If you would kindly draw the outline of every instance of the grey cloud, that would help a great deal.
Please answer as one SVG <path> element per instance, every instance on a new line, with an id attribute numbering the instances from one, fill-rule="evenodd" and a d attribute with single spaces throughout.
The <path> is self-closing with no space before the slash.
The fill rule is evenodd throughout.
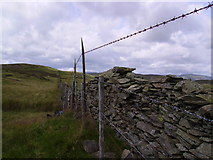
<path id="1" fill-rule="evenodd" d="M 75 13 L 73 8 L 72 3 L 50 3 L 46 4 L 33 2 L 29 3 L 21 3 L 17 2 L 11 3 L 4 3 L 2 6 L 2 17 L 5 18 L 9 18 L 11 21 L 11 25 L 17 26 L 16 27 L 16 29 L 10 30 L 10 33 L 13 34 L 24 30 L 28 28 L 28 26 L 35 26 L 39 32 L 43 34 L 47 33 L 49 30 L 53 28 L 55 23 L 65 20 L 70 21 L 74 20 L 73 19 L 73 15 L 75 14 L 76 16 L 77 12 L 76 10 Z"/>
<path id="2" fill-rule="evenodd" d="M 185 12 L 188 8 L 188 3 L 87 3 L 48 3 L 41 6 L 34 15 L 26 14 L 29 10 L 25 7 L 15 6 L 15 10 L 11 10 L 6 6 L 4 9 L 4 20 L 7 19 L 12 24 L 12 28 L 3 31 L 3 60 L 10 63 L 17 62 L 22 62 L 45 65 L 56 68 L 72 68 L 74 58 L 78 58 L 81 52 L 80 43 L 80 37 L 84 39 L 85 50 L 91 49 L 102 44 L 151 25 L 160 21 Z M 209 34 L 210 28 L 210 18 L 205 12 L 155 29 L 144 33 L 135 37 L 101 49 L 90 53 L 86 54 L 86 61 L 87 71 L 92 71 L 101 72 L 106 70 L 115 66 L 124 66 L 137 68 L 136 73 L 149 73 L 166 74 L 171 73 L 175 74 L 184 73 L 195 73 L 210 74 L 210 38 Z M 78 71 L 81 71 L 81 60 L 78 65 Z M 31 11 L 36 11 L 32 6 Z"/>
<path id="3" fill-rule="evenodd" d="M 138 10 L 140 9 L 139 4 L 140 3 L 133 2 L 135 3 L 129 2 L 122 3 L 118 2 L 101 2 L 103 3 L 95 2 L 97 3 L 93 2 L 95 3 L 78 3 L 78 6 L 83 7 L 82 10 L 83 14 L 86 10 L 86 13 L 88 13 L 92 15 L 96 14 L 96 16 L 100 16 L 113 17 L 121 17 L 130 16 L 134 15 L 137 11 Z"/>
<path id="4" fill-rule="evenodd" d="M 143 3 L 141 3 L 142 6 L 144 11 L 138 10 L 138 11 L 137 15 L 141 15 L 142 16 L 136 16 L 134 19 L 137 25 L 136 29 L 139 30 L 143 29 L 152 25 L 154 25 L 161 22 L 169 19 L 175 16 L 178 16 L 184 13 L 188 12 L 192 10 L 185 7 L 187 3 L 166 3 L 160 2 L 162 3 L 154 3 L 151 5 L 143 5 Z M 181 19 L 164 26 L 162 26 L 158 28 L 151 31 L 149 31 L 143 36 L 143 40 L 145 41 L 168 42 L 170 41 L 171 34 L 176 31 L 179 30 L 189 33 L 190 32 L 201 31 L 203 28 L 202 23 L 198 22 L 199 17 L 197 16 L 192 16 L 186 18 L 182 20 Z M 134 27 L 134 25 L 131 26 Z M 133 24 L 135 23 L 130 23 Z"/>

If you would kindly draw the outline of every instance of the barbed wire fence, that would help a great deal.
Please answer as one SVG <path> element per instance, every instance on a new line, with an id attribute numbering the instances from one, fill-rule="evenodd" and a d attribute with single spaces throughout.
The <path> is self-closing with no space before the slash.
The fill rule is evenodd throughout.
<path id="1" fill-rule="evenodd" d="M 196 7 L 193 11 L 183 14 L 182 14 L 176 17 L 171 18 L 165 21 L 164 21 L 143 29 L 128 35 L 122 37 L 112 41 L 99 46 L 84 52 L 86 54 L 102 48 L 113 44 L 126 39 L 128 38 L 132 38 L 130 37 L 135 36 L 142 33 L 156 28 L 162 26 L 164 26 L 169 23 L 176 21 L 176 20 L 185 18 L 190 15 L 194 14 L 196 14 L 194 13 L 199 14 L 197 13 L 203 10 L 211 8 L 213 6 L 213 2 L 209 3 L 207 6 L 199 8 L 200 9 L 196 9 Z M 77 65 L 80 60 L 82 56 L 82 53 L 78 58 L 76 63 Z"/>
<path id="2" fill-rule="evenodd" d="M 108 124 L 113 127 L 114 130 L 128 143 L 134 150 L 139 155 L 144 159 L 146 159 L 139 149 L 138 148 L 134 143 L 135 142 L 132 142 L 120 128 L 116 127 L 116 125 L 109 119 L 107 117 L 104 113 L 105 112 L 101 112 L 101 115 L 105 118 L 103 119 L 107 120 Z M 91 104 L 88 104 L 92 106 L 96 108 L 98 107 L 90 103 Z M 107 108 L 105 104 L 102 105 L 106 108 Z M 102 83 L 101 81 L 100 83 Z"/>
<path id="3" fill-rule="evenodd" d="M 129 139 L 128 139 L 122 131 L 114 125 L 112 121 L 110 121 L 104 113 L 102 113 L 104 117 L 108 122 L 110 126 L 111 126 L 123 137 L 134 150 L 144 159 L 147 159 L 145 157 L 137 147 L 138 146 L 134 146 L 136 145 Z"/>
<path id="4" fill-rule="evenodd" d="M 209 119 L 191 112 L 188 111 L 184 109 L 181 109 L 181 107 L 176 106 L 169 104 L 165 102 L 163 103 L 157 99 L 154 99 L 144 95 L 145 94 L 139 94 L 122 88 L 120 85 L 107 82 L 98 80 L 100 81 L 97 83 L 101 83 L 107 86 L 104 87 L 110 86 L 118 90 L 117 91 L 115 94 L 116 96 L 116 94 L 124 92 L 124 93 L 131 94 L 143 98 L 145 102 L 146 101 L 148 100 L 150 103 L 148 104 L 158 104 L 163 106 L 168 109 L 172 109 L 173 111 L 177 111 L 182 113 L 187 116 L 191 115 L 195 117 L 200 120 L 212 123 L 213 125 L 213 120 Z M 104 118 L 115 131 L 125 140 L 138 155 L 144 159 L 146 159 L 146 158 L 141 152 L 137 145 L 135 145 L 133 141 L 129 138 L 128 139 L 128 135 L 124 134 L 126 133 L 120 129 L 119 126 L 116 126 L 113 121 L 108 118 L 107 117 L 104 113 L 103 111 L 102 114 Z M 98 106 L 96 106 L 91 103 L 89 103 L 89 105 L 95 108 L 98 108 Z M 106 109 L 110 108 L 108 107 L 104 104 L 105 109 Z M 165 155 L 165 154 L 165 153 L 158 150 L 158 152 L 160 152 Z M 152 141 L 145 140 L 149 143 Z M 99 88 L 98 85 L 97 88 Z M 166 155 L 166 156 L 170 156 L 168 155 Z"/>
<path id="5" fill-rule="evenodd" d="M 81 104 L 82 118 L 84 115 L 84 113 L 88 111 L 86 107 L 86 101 L 87 103 L 85 87 L 86 89 L 85 77 L 86 73 L 85 72 L 85 56 L 83 55 L 90 53 L 94 51 L 111 45 L 115 43 L 119 42 L 137 35 L 156 28 L 161 26 L 165 26 L 167 24 L 175 21 L 181 19 L 185 18 L 193 14 L 198 14 L 200 11 L 211 8 L 213 6 L 213 2 L 212 2 L 207 5 L 198 9 L 195 8 L 194 10 L 169 19 L 138 31 L 109 42 L 94 48 L 87 51 L 84 51 L 84 49 L 83 40 L 81 39 L 82 54 L 74 61 L 74 72 L 72 88 L 70 95 L 73 96 L 67 100 L 71 100 L 71 104 L 70 104 L 73 109 L 78 109 L 77 103 L 78 104 L 77 95 L 76 89 L 77 91 L 76 70 L 77 66 L 80 61 L 81 58 L 82 60 L 83 72 L 83 82 L 81 85 Z M 103 112 L 99 114 L 99 134 L 103 134 L 103 127 L 101 130 L 100 128 L 102 125 L 101 123 L 103 123 L 103 119 L 107 120 L 110 125 L 124 138 L 133 149 L 141 158 L 146 159 L 146 158 L 134 144 L 119 128 L 114 125 L 112 121 L 108 119 L 106 115 Z M 191 115 L 208 122 L 213 123 L 213 120 L 209 119 L 188 111 L 180 108 L 180 107 L 168 104 L 169 103 L 164 103 L 163 105 L 172 109 L 175 111 L 178 111 L 186 114 Z M 162 104 L 162 102 L 161 102 L 156 99 L 151 98 L 144 95 L 140 95 L 141 96 L 145 99 L 157 104 Z M 99 145 L 99 147 L 101 150 L 99 157 L 99 158 L 103 158 L 104 154 L 104 147 Z M 101 81 L 98 82 L 101 84 L 106 84 L 117 88 L 119 87 L 115 85 L 107 82 Z M 99 144 L 103 139 L 101 141 L 100 138 L 103 138 L 103 135 L 99 135 Z M 128 93 L 130 93 L 138 96 L 138 94 L 134 93 L 135 92 L 128 91 Z M 118 88 L 125 92 L 127 92 L 125 89 Z M 102 92 L 103 92 L 103 88 L 98 90 Z M 101 101 L 98 105 L 103 104 Z M 105 106 L 106 105 L 102 105 L 102 107 Z M 102 99 L 101 97 L 102 101 L 105 101 Z"/>

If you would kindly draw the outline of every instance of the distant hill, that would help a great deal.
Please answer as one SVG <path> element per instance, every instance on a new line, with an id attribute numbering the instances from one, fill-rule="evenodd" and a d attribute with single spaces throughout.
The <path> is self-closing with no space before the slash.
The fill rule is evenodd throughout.
<path id="1" fill-rule="evenodd" d="M 56 69 L 48 67 L 38 65 L 26 64 L 3 64 L 2 67 L 2 101 L 3 111 L 25 111 L 29 110 L 40 111 L 51 111 L 58 109 L 60 106 L 60 93 L 57 86 L 58 79 L 60 74 L 62 78 L 66 78 L 69 72 L 62 72 Z"/>
<path id="2" fill-rule="evenodd" d="M 177 77 L 181 77 L 185 79 L 191 79 L 192 81 L 207 80 L 211 80 L 213 79 L 209 76 L 202 75 L 192 74 L 182 74 L 180 75 L 176 75 Z M 157 78 L 161 78 L 165 76 L 165 75 L 149 74 L 135 74 L 136 77 L 145 78 L 143 79 L 151 80 Z M 104 72 L 97 73 L 99 72 L 88 72 L 86 73 L 94 76 L 100 76 L 98 75 Z"/>
<path id="3" fill-rule="evenodd" d="M 200 84 L 213 84 L 213 80 L 196 80 L 194 81 Z"/>
<path id="4" fill-rule="evenodd" d="M 87 72 L 85 73 L 93 76 L 100 76 L 98 75 L 102 73 L 94 72 Z"/>
<path id="5" fill-rule="evenodd" d="M 200 75 L 192 74 L 182 74 L 177 76 L 184 78 L 185 79 L 190 79 L 194 81 L 197 80 L 209 80 L 213 79 L 209 76 Z"/>
<path id="6" fill-rule="evenodd" d="M 44 66 L 39 65 L 25 64 L 2 64 L 2 101 L 3 111 L 20 110 L 51 111 L 56 110 L 60 108 L 60 92 L 58 86 L 59 76 L 63 83 L 72 84 L 73 72 L 66 71 L 62 71 L 52 68 Z M 78 87 L 80 87 L 82 78 L 82 74 L 77 72 L 77 77 Z M 87 75 L 87 81 L 92 77 L 89 75 Z"/>
<path id="7" fill-rule="evenodd" d="M 210 76 L 199 75 L 193 74 L 183 74 L 179 75 L 175 75 L 178 77 L 181 77 L 185 79 L 191 79 L 192 81 L 203 80 L 212 80 Z M 154 78 L 160 78 L 166 75 L 161 75 L 147 74 L 135 74 L 139 77 L 142 77 L 146 79 L 150 80 Z"/>

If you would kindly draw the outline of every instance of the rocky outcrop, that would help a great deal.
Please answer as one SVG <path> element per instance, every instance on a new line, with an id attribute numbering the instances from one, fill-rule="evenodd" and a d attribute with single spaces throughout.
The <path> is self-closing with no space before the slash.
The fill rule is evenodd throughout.
<path id="1" fill-rule="evenodd" d="M 125 77 L 127 73 L 129 73 L 135 70 L 137 68 L 133 68 L 119 67 L 115 67 L 101 74 L 101 76 L 106 77 L 104 78 L 119 77 Z"/>
<path id="2" fill-rule="evenodd" d="M 128 137 L 146 158 L 183 158 L 190 159 L 213 158 L 210 153 L 210 149 L 212 144 L 212 122 L 204 120 L 207 119 L 212 119 L 212 106 L 211 101 L 203 98 L 213 94 L 207 92 L 198 84 L 189 80 L 185 80 L 181 78 L 171 75 L 163 76 L 157 76 L 154 78 L 144 79 L 143 77 L 133 73 L 134 68 L 116 67 L 102 74 L 105 78 L 104 90 L 105 96 L 105 110 L 104 114 Z M 87 84 L 87 100 L 91 113 L 96 120 L 98 116 L 98 80 L 94 79 Z M 200 118 L 202 115 L 204 119 Z"/>

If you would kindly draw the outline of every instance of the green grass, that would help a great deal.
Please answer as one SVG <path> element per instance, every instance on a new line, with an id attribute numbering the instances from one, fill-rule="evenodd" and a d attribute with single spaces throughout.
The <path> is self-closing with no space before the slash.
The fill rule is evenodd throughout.
<path id="1" fill-rule="evenodd" d="M 213 91 L 213 85 L 211 84 L 203 84 L 204 89 L 207 91 Z"/>
<path id="2" fill-rule="evenodd" d="M 3 125 L 2 129 L 3 145 L 3 158 L 72 158 L 76 159 L 81 158 L 93 158 L 93 155 L 87 153 L 83 150 L 82 141 L 89 139 L 93 139 L 98 140 L 98 127 L 97 122 L 89 118 L 84 121 L 74 119 L 72 113 L 67 113 L 63 116 L 55 118 L 47 119 L 46 114 L 51 113 L 56 110 L 61 109 L 60 92 L 58 87 L 59 77 L 60 77 L 61 82 L 70 85 L 72 84 L 73 73 L 71 72 L 60 71 L 49 67 L 27 64 L 12 64 L 8 65 L 2 65 L 2 88 L 3 120 L 2 118 Z M 105 147 L 107 152 L 114 152 L 119 159 L 123 149 L 128 148 L 125 143 L 115 138 L 115 133 L 110 128 L 106 126 L 105 133 Z M 80 86 L 82 79 L 82 73 L 77 73 L 78 88 Z M 86 77 L 87 81 L 93 77 L 88 74 Z"/>
<path id="3" fill-rule="evenodd" d="M 85 152 L 83 148 L 82 142 L 87 139 L 93 139 L 98 140 L 98 130 L 96 122 L 89 117 L 84 124 L 81 120 L 77 120 L 73 118 L 73 114 L 70 112 L 61 117 L 49 118 L 49 119 L 45 117 L 46 113 L 42 112 L 3 112 L 3 158 L 72 158 L 76 159 L 79 158 L 94 158 L 94 156 Z M 118 159 L 121 155 L 122 150 L 126 148 L 126 144 L 116 138 L 115 139 L 115 134 L 110 128 L 106 127 L 105 132 L 105 146 L 107 152 L 114 152 Z"/>
<path id="4" fill-rule="evenodd" d="M 60 74 L 61 80 L 62 82 L 68 84 L 72 86 L 73 80 L 73 72 L 65 71 L 59 71 L 59 76 Z M 76 75 L 77 86 L 79 90 L 81 88 L 82 78 L 82 73 L 77 72 Z M 86 82 L 90 81 L 94 76 L 87 74 L 86 75 Z"/>
<path id="5" fill-rule="evenodd" d="M 38 80 L 30 80 L 24 79 L 26 80 L 22 80 L 22 82 L 11 82 L 3 81 L 3 88 L 2 86 L 3 94 L 3 109 L 4 111 L 13 110 L 21 111 L 25 110 L 42 111 L 47 111 L 56 110 L 56 108 L 59 108 L 60 104 L 60 95 L 57 87 L 57 83 L 53 81 L 54 82 L 42 82 Z"/>
<path id="6" fill-rule="evenodd" d="M 60 92 L 58 88 L 59 76 L 63 84 L 64 83 L 72 85 L 73 72 L 61 71 L 48 67 L 36 65 L 26 64 L 2 64 L 2 92 L 3 92 L 2 96 L 3 100 L 2 104 L 3 108 L 3 111 L 27 111 L 25 110 L 33 111 L 53 111 L 59 109 L 61 105 L 60 96 Z M 79 87 L 82 80 L 82 74 L 77 72 L 77 79 L 78 85 Z M 87 80 L 90 80 L 93 76 L 87 75 Z"/>

